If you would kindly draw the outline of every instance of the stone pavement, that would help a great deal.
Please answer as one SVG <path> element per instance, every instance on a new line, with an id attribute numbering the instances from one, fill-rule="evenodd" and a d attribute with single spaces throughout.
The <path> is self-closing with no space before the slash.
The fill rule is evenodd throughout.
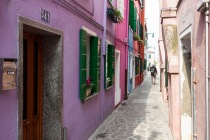
<path id="1" fill-rule="evenodd" d="M 168 109 L 167 105 L 163 102 L 161 94 L 159 91 L 159 78 L 157 76 L 156 85 L 151 85 L 151 80 L 150 73 L 148 73 L 143 83 L 133 91 L 130 95 L 127 100 L 122 101 L 118 107 L 104 122 L 95 132 L 88 140 L 172 140 L 171 132 L 168 123 Z"/>

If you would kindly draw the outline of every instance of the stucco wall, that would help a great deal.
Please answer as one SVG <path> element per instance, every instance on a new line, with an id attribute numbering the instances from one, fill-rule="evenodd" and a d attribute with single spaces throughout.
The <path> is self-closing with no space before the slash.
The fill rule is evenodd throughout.
<path id="1" fill-rule="evenodd" d="M 197 139 L 200 140 L 205 139 L 205 79 L 205 28 L 205 15 L 206 14 L 197 12 L 196 7 L 197 1 L 195 0 L 186 0 L 181 2 L 179 7 L 178 8 L 177 15 L 178 33 L 180 34 L 185 31 L 184 30 L 191 25 L 192 25 L 192 39 L 191 37 L 192 43 L 191 49 L 192 57 L 192 68 L 196 68 L 196 82 L 197 82 L 195 86 L 196 90 L 196 120 L 197 130 L 196 128 L 197 134 Z"/>
<path id="2" fill-rule="evenodd" d="M 98 38 L 102 38 L 103 11 L 104 3 L 103 1 L 94 1 L 94 15 L 86 13 L 88 17 L 95 19 L 97 26 L 80 17 L 72 12 L 72 9 L 67 6 L 62 6 L 56 2 L 61 0 L 50 1 L 36 0 L 37 1 L 29 0 L 27 1 L 0 1 L 0 16 L 2 20 L 0 20 L 0 40 L 1 44 L 0 49 L 0 57 L 5 58 L 17 58 L 18 54 L 18 15 L 25 17 L 58 29 L 64 32 L 63 49 L 63 59 L 64 63 L 63 72 L 63 123 L 66 128 L 67 126 L 67 139 L 87 139 L 91 134 L 103 121 L 112 111 L 114 108 L 114 89 L 110 89 L 109 93 L 104 94 L 103 83 L 103 75 L 101 75 L 101 91 L 98 95 L 84 103 L 79 100 L 79 39 L 79 30 L 84 26 L 97 33 Z M 17 123 L 17 89 L 1 92 L 0 95 L 0 133 L 1 139 L 17 139 Z M 41 8 L 50 12 L 50 23 L 41 22 Z M 114 30 L 114 24 L 110 21 L 106 21 L 110 32 Z M 101 59 L 101 72 L 103 69 L 103 59 Z M 70 1 L 68 2 L 72 3 L 74 2 Z"/>
<path id="3" fill-rule="evenodd" d="M 129 8 L 128 10 L 129 4 L 129 0 L 125 0 L 124 3 L 124 10 L 125 8 L 124 15 L 124 19 L 121 23 L 116 25 L 116 27 L 115 34 L 118 39 L 116 39 L 116 49 L 119 50 L 120 50 L 120 82 L 121 96 L 121 100 L 123 100 L 127 91 L 125 91 L 125 69 L 127 69 L 127 52 L 128 44 L 127 46 L 128 36 L 128 14 Z"/>

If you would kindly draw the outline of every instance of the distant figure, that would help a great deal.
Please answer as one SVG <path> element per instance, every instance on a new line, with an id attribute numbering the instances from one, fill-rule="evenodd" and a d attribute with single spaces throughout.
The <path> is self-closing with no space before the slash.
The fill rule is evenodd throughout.
<path id="1" fill-rule="evenodd" d="M 150 71 L 150 66 L 148 66 L 147 69 L 147 71 Z"/>
<path id="2" fill-rule="evenodd" d="M 154 84 L 156 84 L 156 80 L 157 70 L 154 64 L 152 65 L 154 66 L 150 67 L 151 76 L 151 80 L 152 84 L 156 85 Z"/>

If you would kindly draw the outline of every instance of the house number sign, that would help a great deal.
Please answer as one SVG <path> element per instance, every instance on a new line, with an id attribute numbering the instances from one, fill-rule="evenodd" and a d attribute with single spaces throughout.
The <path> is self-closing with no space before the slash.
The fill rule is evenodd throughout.
<path id="1" fill-rule="evenodd" d="M 50 12 L 46 10 L 42 9 L 41 10 L 41 20 L 49 23 L 50 21 Z"/>

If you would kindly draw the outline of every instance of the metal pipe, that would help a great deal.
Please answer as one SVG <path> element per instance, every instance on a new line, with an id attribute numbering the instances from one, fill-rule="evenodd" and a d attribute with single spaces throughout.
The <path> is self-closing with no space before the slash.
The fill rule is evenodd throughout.
<path id="1" fill-rule="evenodd" d="M 105 51 L 106 47 L 106 26 L 107 28 L 106 24 L 107 20 L 106 15 L 107 5 L 107 1 L 105 0 L 104 3 L 104 7 L 103 11 L 104 9 L 103 15 L 104 13 L 103 18 L 103 25 L 104 29 L 102 37 L 102 41 L 103 55 L 105 55 L 106 49 Z M 101 97 L 102 99 L 101 105 L 102 109 L 102 121 L 104 121 L 104 96 L 105 90 L 102 91 L 104 92 Z M 104 71 L 102 71 L 101 76 L 103 75 L 104 75 Z M 101 77 L 99 78 L 103 79 Z"/>
<path id="2" fill-rule="evenodd" d="M 209 33 L 208 28 L 209 21 L 208 23 L 209 13 L 209 6 L 207 2 L 206 4 L 206 11 L 205 15 L 206 27 L 206 51 L 205 49 L 206 55 L 206 62 L 205 60 L 206 66 L 206 72 L 205 70 L 206 78 L 206 140 L 209 140 L 209 133 L 208 122 L 209 124 L 208 119 L 208 31 Z"/>

